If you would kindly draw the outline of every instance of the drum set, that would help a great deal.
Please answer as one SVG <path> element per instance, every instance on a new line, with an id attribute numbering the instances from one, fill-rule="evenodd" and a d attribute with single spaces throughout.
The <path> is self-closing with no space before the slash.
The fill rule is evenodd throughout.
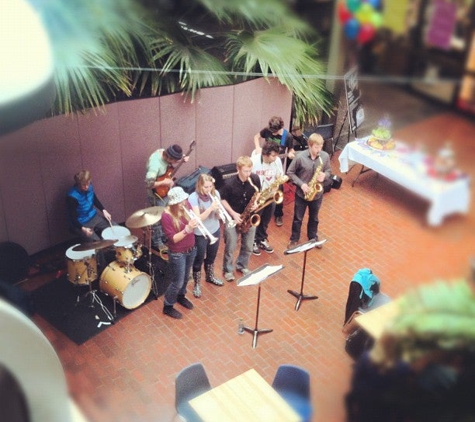
<path id="1" fill-rule="evenodd" d="M 113 248 L 115 252 L 115 259 L 106 266 L 99 278 L 99 290 L 112 298 L 114 318 L 116 317 L 116 302 L 127 309 L 135 309 L 144 303 L 152 290 L 157 300 L 158 297 L 158 288 L 155 280 L 154 267 L 152 263 L 152 226 L 160 221 L 164 208 L 156 206 L 137 211 L 126 220 L 126 227 L 114 225 L 103 230 L 101 234 L 103 240 L 94 242 L 88 242 L 71 246 L 66 252 L 67 268 L 67 280 L 75 285 L 88 286 L 89 290 L 83 297 L 91 297 L 90 307 L 94 307 L 94 302 L 98 303 L 104 310 L 110 319 L 110 313 L 104 307 L 96 293 L 92 288 L 92 283 L 98 279 L 97 253 Z M 148 274 L 137 269 L 134 264 L 136 260 L 142 257 L 144 243 L 148 251 L 148 259 L 147 264 Z M 143 243 L 138 242 L 138 237 L 132 234 L 129 229 L 142 229 Z M 78 295 L 77 303 L 81 300 Z"/>

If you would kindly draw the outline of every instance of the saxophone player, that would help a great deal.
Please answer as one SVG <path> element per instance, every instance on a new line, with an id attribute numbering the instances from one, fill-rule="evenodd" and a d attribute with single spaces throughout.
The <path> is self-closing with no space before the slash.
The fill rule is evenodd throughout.
<path id="1" fill-rule="evenodd" d="M 251 158 L 247 156 L 240 156 L 236 162 L 237 174 L 225 180 L 224 186 L 219 190 L 223 206 L 236 222 L 236 226 L 233 227 L 226 225 L 224 229 L 224 237 L 225 247 L 223 259 L 223 271 L 225 280 L 229 282 L 235 280 L 234 271 L 235 268 L 245 276 L 249 272 L 248 265 L 253 246 L 256 228 L 253 226 L 245 230 L 241 230 L 240 226 L 243 222 L 241 216 L 245 210 L 253 209 L 257 207 L 255 203 L 261 187 L 259 176 L 252 174 L 252 168 L 253 164 Z M 241 244 L 238 257 L 234 266 L 234 253 L 237 247 L 239 234 L 241 238 Z"/>
<path id="2" fill-rule="evenodd" d="M 277 178 L 284 175 L 282 162 L 279 158 L 279 145 L 273 142 L 268 141 L 263 145 L 261 155 L 255 150 L 251 156 L 253 164 L 252 172 L 258 175 L 260 179 L 262 191 L 271 188 Z M 255 240 L 253 246 L 253 254 L 258 256 L 261 255 L 261 249 L 268 253 L 273 253 L 274 249 L 269 245 L 268 238 L 267 229 L 275 210 L 276 202 L 272 202 L 272 204 L 266 207 L 259 212 L 260 216 L 260 222 L 256 229 Z"/>
<path id="3" fill-rule="evenodd" d="M 308 137 L 308 149 L 297 154 L 297 155 L 288 168 L 287 174 L 292 182 L 296 185 L 296 189 L 294 207 L 294 215 L 292 225 L 292 229 L 288 248 L 296 246 L 300 239 L 302 222 L 308 206 L 309 214 L 307 228 L 307 234 L 308 240 L 318 240 L 318 228 L 319 220 L 318 216 L 323 198 L 323 182 L 331 177 L 331 170 L 329 154 L 322 150 L 324 141 L 321 135 L 314 133 Z"/>

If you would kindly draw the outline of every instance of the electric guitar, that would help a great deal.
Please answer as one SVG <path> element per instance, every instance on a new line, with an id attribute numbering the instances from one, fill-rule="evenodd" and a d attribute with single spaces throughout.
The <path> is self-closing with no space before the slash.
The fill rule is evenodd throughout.
<path id="1" fill-rule="evenodd" d="M 174 176 L 184 161 L 184 157 L 189 156 L 193 150 L 195 146 L 196 142 L 195 140 L 191 141 L 191 142 L 188 150 L 182 159 L 177 163 L 175 167 L 169 164 L 166 171 L 163 175 L 157 177 L 155 181 L 161 181 L 165 179 L 171 178 L 171 179 L 175 180 Z M 154 189 L 154 193 L 158 198 L 162 199 L 167 196 L 168 192 L 170 189 L 170 185 L 161 185 Z"/>

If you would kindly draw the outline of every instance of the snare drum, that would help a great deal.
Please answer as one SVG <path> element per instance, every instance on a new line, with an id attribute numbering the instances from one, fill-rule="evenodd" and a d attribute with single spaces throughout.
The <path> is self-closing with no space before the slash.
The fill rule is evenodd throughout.
<path id="1" fill-rule="evenodd" d="M 137 244 L 138 237 L 132 235 L 124 237 L 114 244 L 116 251 L 116 260 L 122 263 L 127 264 L 133 264 L 135 260 L 136 260 L 142 256 L 142 250 L 141 245 Z"/>
<path id="2" fill-rule="evenodd" d="M 67 262 L 67 275 L 68 279 L 71 283 L 85 285 L 94 281 L 97 277 L 97 262 L 94 250 L 84 251 L 73 251 L 73 248 L 79 245 L 79 244 L 71 246 L 66 252 Z"/>
<path id="3" fill-rule="evenodd" d="M 139 306 L 145 301 L 149 294 L 151 289 L 151 279 L 149 275 L 140 271 L 133 266 L 128 266 L 120 262 L 114 261 L 108 265 L 101 275 L 99 284 L 100 290 L 109 295 L 117 298 L 119 302 L 124 308 L 133 309 Z"/>
<path id="4" fill-rule="evenodd" d="M 102 238 L 105 240 L 118 240 L 131 234 L 130 230 L 125 227 L 116 225 L 114 225 L 103 230 L 101 234 Z"/>

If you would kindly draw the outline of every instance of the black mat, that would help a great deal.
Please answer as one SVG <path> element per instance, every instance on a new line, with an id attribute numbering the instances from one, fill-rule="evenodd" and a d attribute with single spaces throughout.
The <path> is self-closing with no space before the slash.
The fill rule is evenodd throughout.
<path id="1" fill-rule="evenodd" d="M 91 302 L 90 295 L 83 297 L 90 289 L 87 285 L 76 286 L 67 280 L 66 275 L 50 282 L 32 292 L 35 311 L 70 339 L 79 345 L 110 327 L 112 323 L 100 305 L 94 301 L 94 307 L 90 307 Z M 153 255 L 152 262 L 155 273 L 155 278 L 158 290 L 158 296 L 162 296 L 168 285 L 167 264 Z M 117 302 L 114 323 L 118 324 L 121 319 L 155 299 L 152 290 L 143 304 L 133 309 L 126 309 Z M 93 281 L 92 286 L 103 306 L 113 315 L 113 298 L 99 290 L 99 281 Z M 146 259 L 135 261 L 135 268 L 148 274 Z"/>

